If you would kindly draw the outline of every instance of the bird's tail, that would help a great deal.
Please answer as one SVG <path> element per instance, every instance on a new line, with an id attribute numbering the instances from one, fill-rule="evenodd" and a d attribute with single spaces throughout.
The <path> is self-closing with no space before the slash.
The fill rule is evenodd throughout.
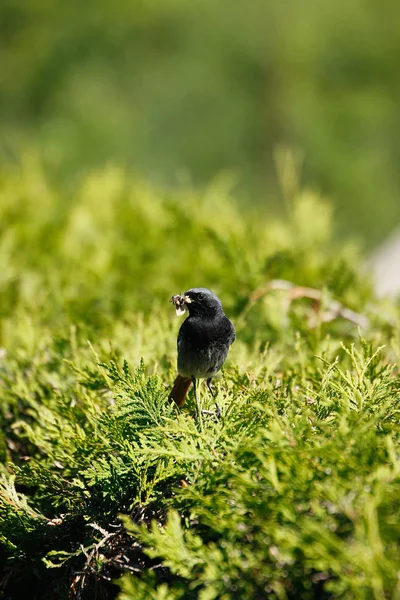
<path id="1" fill-rule="evenodd" d="M 173 387 L 169 395 L 169 400 L 174 400 L 178 407 L 180 407 L 184 404 L 187 392 L 192 382 L 191 378 L 185 378 L 179 375 L 175 379 Z"/>

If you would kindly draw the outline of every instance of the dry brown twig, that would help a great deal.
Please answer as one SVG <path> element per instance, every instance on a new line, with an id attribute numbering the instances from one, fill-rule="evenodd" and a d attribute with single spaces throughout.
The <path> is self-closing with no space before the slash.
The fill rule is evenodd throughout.
<path id="1" fill-rule="evenodd" d="M 309 287 L 299 286 L 289 281 L 276 279 L 268 282 L 263 286 L 253 291 L 249 297 L 251 306 L 272 290 L 286 291 L 289 303 L 299 298 L 307 298 L 313 300 L 317 311 L 320 311 L 323 305 L 324 311 L 319 313 L 319 319 L 323 322 L 329 322 L 339 317 L 351 322 L 363 329 L 367 328 L 369 324 L 368 318 L 346 307 L 337 300 L 329 299 L 324 291 Z M 316 321 L 311 324 L 316 326 Z"/>

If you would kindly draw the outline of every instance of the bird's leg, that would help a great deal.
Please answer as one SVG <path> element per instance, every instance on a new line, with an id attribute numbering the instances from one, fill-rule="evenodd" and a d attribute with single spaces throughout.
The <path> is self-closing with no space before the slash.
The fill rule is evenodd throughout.
<path id="1" fill-rule="evenodd" d="M 206 384 L 213 398 L 215 398 L 214 387 L 213 389 L 212 382 L 212 377 L 208 377 L 206 381 Z M 221 417 L 221 411 L 219 406 L 217 402 L 215 402 L 216 409 L 216 413 L 215 413 L 218 419 L 222 418 Z"/>
<path id="2" fill-rule="evenodd" d="M 196 379 L 193 375 L 192 377 L 193 386 L 194 390 L 194 394 L 196 403 L 196 413 L 198 418 L 201 419 L 201 415 L 200 404 L 198 395 L 197 390 Z"/>

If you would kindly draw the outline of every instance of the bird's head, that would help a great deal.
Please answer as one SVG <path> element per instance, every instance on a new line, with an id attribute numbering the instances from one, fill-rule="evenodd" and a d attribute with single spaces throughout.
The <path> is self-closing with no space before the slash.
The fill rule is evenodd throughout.
<path id="1" fill-rule="evenodd" d="M 182 315 L 188 308 L 190 316 L 203 316 L 212 317 L 223 311 L 221 302 L 217 296 L 210 290 L 206 288 L 192 288 L 184 293 L 183 295 L 176 295 L 171 298 L 171 302 L 175 305 L 177 315 Z"/>

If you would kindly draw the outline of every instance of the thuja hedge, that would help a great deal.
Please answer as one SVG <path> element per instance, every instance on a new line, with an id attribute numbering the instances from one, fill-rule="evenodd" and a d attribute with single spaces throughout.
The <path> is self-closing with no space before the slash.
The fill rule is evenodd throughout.
<path id="1" fill-rule="evenodd" d="M 202 191 L 160 192 L 112 167 L 83 177 L 70 189 L 59 189 L 30 157 L 21 166 L 3 168 L 0 179 L 0 474 L 0 587 L 3 598 L 104 598 L 135 599 L 396 598 L 399 593 L 398 566 L 400 561 L 399 354 L 399 309 L 394 303 L 376 301 L 354 242 L 335 242 L 330 205 L 308 190 L 287 198 L 287 215 L 280 220 L 238 209 L 221 180 Z M 172 294 L 196 285 L 216 290 L 237 328 L 237 338 L 217 388 L 223 418 L 196 419 L 192 396 L 180 412 L 166 400 L 175 371 L 175 342 L 179 323 L 168 300 Z M 203 405 L 213 404 L 206 390 L 202 391 Z"/>

